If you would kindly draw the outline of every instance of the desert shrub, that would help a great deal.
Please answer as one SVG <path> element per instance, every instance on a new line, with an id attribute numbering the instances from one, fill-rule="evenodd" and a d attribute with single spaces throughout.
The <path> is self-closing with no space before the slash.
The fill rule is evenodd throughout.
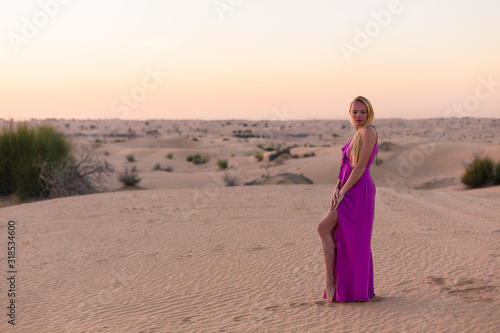
<path id="1" fill-rule="evenodd" d="M 255 156 L 255 157 L 259 162 L 263 160 L 264 157 L 262 153 L 258 152 L 260 153 L 256 153 Z"/>
<path id="2" fill-rule="evenodd" d="M 123 172 L 119 174 L 119 181 L 123 183 L 126 186 L 134 186 L 140 182 L 141 178 L 138 177 L 138 172 L 136 166 L 132 166 L 132 168 L 124 167 L 124 171 Z"/>
<path id="3" fill-rule="evenodd" d="M 265 151 L 272 151 L 276 150 L 273 146 L 265 147 L 261 144 L 257 144 L 257 147 Z"/>
<path id="4" fill-rule="evenodd" d="M 283 154 L 290 154 L 290 149 L 289 147 L 282 149 L 279 148 L 279 146 L 276 150 L 276 153 L 269 155 L 269 161 L 272 161 Z"/>
<path id="5" fill-rule="evenodd" d="M 196 154 L 194 157 L 193 163 L 196 164 L 203 164 L 208 162 L 209 161 L 209 157 L 207 156 L 201 156 L 200 154 Z"/>
<path id="6" fill-rule="evenodd" d="M 217 161 L 217 165 L 218 165 L 220 169 L 226 169 L 228 166 L 228 161 L 226 160 L 222 160 L 218 159 Z"/>
<path id="7" fill-rule="evenodd" d="M 239 180 L 237 176 L 230 174 L 232 173 L 226 172 L 225 172 L 223 176 L 223 180 L 226 186 L 236 186 L 239 184 Z"/>
<path id="8" fill-rule="evenodd" d="M 201 156 L 201 154 L 197 153 L 199 154 L 197 154 L 193 156 L 191 155 L 187 157 L 187 161 L 190 162 L 192 162 L 194 164 L 203 164 L 208 162 L 209 161 L 209 157 L 207 156 Z"/>
<path id="9" fill-rule="evenodd" d="M 168 153 L 166 157 L 168 159 L 173 159 L 173 153 Z"/>
<path id="10" fill-rule="evenodd" d="M 332 133 L 332 137 L 338 137 L 341 136 L 336 133 Z M 344 129 L 345 127 L 346 126 L 341 127 Z"/>
<path id="11" fill-rule="evenodd" d="M 494 163 L 490 158 L 486 157 L 480 157 L 476 156 L 466 169 L 464 174 L 462 175 L 461 180 L 463 184 L 470 188 L 476 188 L 484 186 L 489 185 L 494 182 Z"/>
<path id="12" fill-rule="evenodd" d="M 43 185 L 43 190 L 40 195 L 41 197 L 52 198 L 83 194 L 100 192 L 104 189 L 103 183 L 108 180 L 109 173 L 113 170 L 106 160 L 102 159 L 100 154 L 96 154 L 94 146 L 80 146 L 72 155 L 61 161 L 48 163 L 43 161 L 39 162 L 40 172 L 40 180 Z"/>
<path id="13" fill-rule="evenodd" d="M 134 162 L 136 161 L 134 155 L 132 154 L 130 154 L 126 156 L 127 161 L 130 162 Z"/>
<path id="14" fill-rule="evenodd" d="M 153 171 L 161 171 L 159 170 L 164 171 L 170 172 L 174 169 L 173 168 L 172 166 L 168 166 L 164 168 L 162 167 L 161 167 L 160 163 L 158 163 L 153 167 Z"/>
<path id="15" fill-rule="evenodd" d="M 500 161 L 496 163 L 494 169 L 494 183 L 498 185 L 500 184 Z"/>
<path id="16" fill-rule="evenodd" d="M 40 179 L 40 170 L 39 163 L 44 163 L 61 162 L 70 158 L 71 148 L 69 143 L 65 138 L 63 134 L 58 132 L 55 128 L 49 125 L 31 126 L 24 122 L 18 123 L 15 127 L 12 121 L 9 126 L 3 128 L 0 134 L 0 194 L 3 195 L 14 193 L 22 200 L 39 196 L 43 190 L 45 184 Z"/>

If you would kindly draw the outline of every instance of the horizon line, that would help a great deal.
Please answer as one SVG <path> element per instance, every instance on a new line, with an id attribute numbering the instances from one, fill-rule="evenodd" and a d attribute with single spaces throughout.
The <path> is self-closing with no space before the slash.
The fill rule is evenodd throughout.
<path id="1" fill-rule="evenodd" d="M 56 118 L 50 117 L 48 118 L 31 118 L 28 120 L 20 120 L 0 118 L 0 121 L 9 122 L 19 122 L 42 121 L 56 121 L 60 120 L 73 121 L 92 121 L 90 120 L 99 121 L 108 120 L 115 121 L 115 120 L 140 122 L 149 121 L 203 121 L 207 122 L 224 121 L 253 121 L 257 122 L 268 121 L 284 122 L 293 121 L 315 121 L 319 120 L 328 121 L 349 121 L 349 118 L 337 119 L 339 118 L 320 118 L 298 119 L 259 119 L 237 118 L 204 119 L 198 118 L 185 118 L 173 119 L 159 118 L 137 119 L 106 118 Z M 476 117 L 469 116 L 465 117 L 440 117 L 418 118 L 376 118 L 372 121 L 374 122 L 378 120 L 429 120 L 438 119 L 442 120 L 447 119 L 493 119 L 491 120 L 500 119 L 500 117 Z"/>

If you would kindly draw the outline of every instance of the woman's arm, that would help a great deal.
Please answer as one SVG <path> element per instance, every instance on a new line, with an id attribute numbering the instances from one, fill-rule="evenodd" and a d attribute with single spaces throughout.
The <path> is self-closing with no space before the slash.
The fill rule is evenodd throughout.
<path id="1" fill-rule="evenodd" d="M 371 127 L 366 127 L 361 134 L 362 136 L 362 144 L 359 157 L 358 162 L 350 174 L 348 179 L 344 185 L 341 189 L 339 193 L 339 197 L 343 199 L 345 195 L 356 183 L 361 177 L 366 169 L 366 167 L 376 142 L 377 136 L 375 130 Z M 337 206 L 340 201 L 342 200 L 337 200 Z"/>

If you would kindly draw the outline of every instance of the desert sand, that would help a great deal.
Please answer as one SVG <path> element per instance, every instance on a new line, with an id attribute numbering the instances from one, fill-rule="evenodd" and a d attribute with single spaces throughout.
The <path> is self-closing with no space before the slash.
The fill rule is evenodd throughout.
<path id="1" fill-rule="evenodd" d="M 32 120 L 33 123 L 51 122 L 69 138 L 75 148 L 92 143 L 114 169 L 104 193 L 22 203 L 11 197 L 0 198 L 0 235 L 3 290 L 0 300 L 5 313 L 0 323 L 0 332 L 369 332 L 498 332 L 500 328 L 500 186 L 468 190 L 459 181 L 465 164 L 481 151 L 496 161 L 500 161 L 500 119 L 435 119 L 421 120 L 377 119 L 375 123 L 379 137 L 379 164 L 371 166 L 371 174 L 377 187 L 376 208 L 372 242 L 376 298 L 372 302 L 338 303 L 326 305 L 323 298 L 324 264 L 316 226 L 327 210 L 340 165 L 340 147 L 349 141 L 354 131 L 347 120 L 273 121 L 229 120 L 212 121 L 53 120 Z M 7 223 L 16 220 L 16 326 L 7 323 Z M 116 179 L 124 165 L 138 167 L 141 181 L 135 189 L 124 189 Z M 272 153 L 258 148 L 258 143 L 264 147 L 281 145 L 300 158 L 279 158 L 270 162 L 267 157 Z M 275 176 L 281 173 L 301 174 L 314 184 L 297 184 Z M 198 153 L 210 157 L 209 163 L 196 165 L 186 161 L 186 156 Z M 241 185 L 224 186 L 223 173 L 231 174 Z M 228 170 L 219 170 L 216 159 L 228 159 Z M 171 172 L 152 170 L 156 163 L 173 168 Z M 263 185 L 243 185 L 253 180 L 270 181 Z M 236 138 L 239 134 L 250 133 L 261 137 Z M 265 156 L 260 163 L 254 156 L 258 151 Z M 137 162 L 126 162 L 128 154 L 133 154 Z"/>

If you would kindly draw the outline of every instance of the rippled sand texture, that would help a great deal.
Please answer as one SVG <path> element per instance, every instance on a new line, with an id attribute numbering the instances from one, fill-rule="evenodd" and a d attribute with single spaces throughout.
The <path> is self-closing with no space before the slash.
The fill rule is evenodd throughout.
<path id="1" fill-rule="evenodd" d="M 471 191 L 407 190 L 378 186 L 372 246 L 374 260 L 376 300 L 369 303 L 333 304 L 326 306 L 323 298 L 324 265 L 316 225 L 328 208 L 332 185 L 310 185 L 192 188 L 127 191 L 58 199 L 0 208 L 2 220 L 16 220 L 18 240 L 18 315 L 16 329 L 9 328 L 5 316 L 0 322 L 0 332 L 222 332 L 302 331 L 465 332 L 494 332 L 500 330 L 500 192 L 497 187 Z M 2 268 L 6 265 L 5 248 L 0 254 Z M 6 238 L 6 223 L 2 223 L 0 234 Z"/>

